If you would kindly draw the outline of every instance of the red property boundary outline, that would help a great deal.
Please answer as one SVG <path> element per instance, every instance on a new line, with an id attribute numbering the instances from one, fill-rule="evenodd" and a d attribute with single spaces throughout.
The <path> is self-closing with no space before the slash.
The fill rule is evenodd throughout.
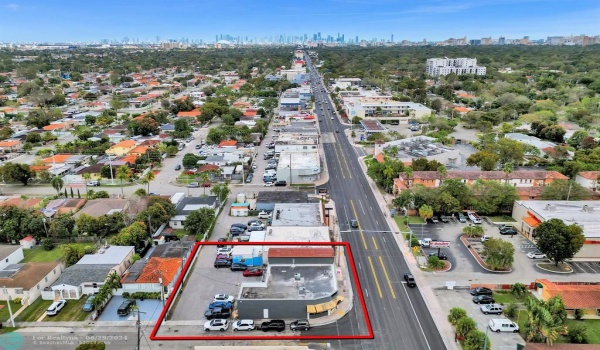
<path id="1" fill-rule="evenodd" d="M 367 328 L 367 334 L 351 335 L 330 335 L 298 336 L 248 336 L 244 335 L 234 336 L 160 336 L 156 335 L 160 328 L 167 312 L 173 302 L 173 298 L 178 294 L 184 279 L 187 274 L 200 246 L 204 245 L 211 246 L 222 244 L 224 242 L 197 242 L 187 260 L 182 273 L 178 279 L 173 293 L 171 293 L 161 314 L 150 335 L 150 340 L 174 341 L 199 340 L 319 340 L 374 339 L 374 333 L 365 301 L 350 245 L 348 242 L 266 242 L 259 244 L 252 242 L 227 242 L 227 245 L 250 245 L 254 246 L 258 245 L 277 246 L 339 246 L 344 247 L 350 263 L 351 269 L 355 282 L 355 290 L 359 297 Z"/>

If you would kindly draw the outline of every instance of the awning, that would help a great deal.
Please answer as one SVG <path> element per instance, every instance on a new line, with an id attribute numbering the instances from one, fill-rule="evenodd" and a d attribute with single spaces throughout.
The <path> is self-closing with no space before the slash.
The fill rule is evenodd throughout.
<path id="1" fill-rule="evenodd" d="M 522 219 L 528 225 L 533 228 L 537 226 L 541 223 L 541 221 L 535 217 L 531 216 L 528 216 Z"/>
<path id="2" fill-rule="evenodd" d="M 339 303 L 341 303 L 344 299 L 345 298 L 341 296 L 337 296 L 336 298 L 326 303 L 319 304 L 313 305 L 307 305 L 307 312 L 310 314 L 316 314 L 325 312 L 331 310 L 335 309 Z"/>

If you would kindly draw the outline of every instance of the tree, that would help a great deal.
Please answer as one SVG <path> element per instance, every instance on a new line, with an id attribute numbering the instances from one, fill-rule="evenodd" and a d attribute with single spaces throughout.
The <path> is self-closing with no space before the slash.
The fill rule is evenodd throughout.
<path id="1" fill-rule="evenodd" d="M 485 347 L 488 349 L 492 349 L 490 341 L 486 334 L 478 329 L 475 329 L 468 333 L 465 340 L 463 344 L 463 350 L 480 350 Z"/>
<path id="2" fill-rule="evenodd" d="M 551 346 L 558 336 L 558 335 L 567 333 L 566 321 L 567 315 L 564 305 L 560 296 L 556 296 L 545 301 L 530 297 L 525 300 L 525 306 L 527 314 L 525 340 L 539 342 L 544 341 Z"/>
<path id="3" fill-rule="evenodd" d="M 185 169 L 189 169 L 196 168 L 200 159 L 195 154 L 191 153 L 188 153 L 183 156 L 182 162 L 183 166 Z"/>
<path id="4" fill-rule="evenodd" d="M 147 184 L 148 188 L 147 193 L 150 193 L 150 182 L 155 179 L 155 175 L 153 171 L 151 170 L 149 170 L 143 175 L 141 181 L 146 184 Z"/>
<path id="5" fill-rule="evenodd" d="M 524 284 L 520 283 L 516 282 L 518 283 L 514 283 L 511 287 L 511 293 L 515 295 L 518 299 L 521 299 L 527 292 L 527 288 Z"/>
<path id="6" fill-rule="evenodd" d="M 451 307 L 448 317 L 448 321 L 452 324 L 450 325 L 456 326 L 457 322 L 462 318 L 467 317 L 467 313 L 466 310 L 458 307 L 453 307 L 452 309 Z"/>
<path id="7" fill-rule="evenodd" d="M 186 232 L 191 235 L 204 235 L 215 219 L 215 211 L 212 209 L 206 208 L 202 208 L 192 212 L 186 217 L 184 224 L 184 228 Z"/>
<path id="8" fill-rule="evenodd" d="M 124 180 L 128 180 L 131 178 L 132 172 L 131 174 L 131 169 L 125 165 L 124 165 L 117 167 L 116 178 L 120 180 L 122 196 L 124 198 L 123 182 Z"/>
<path id="9" fill-rule="evenodd" d="M 210 183 L 210 179 L 209 174 L 205 171 L 200 174 L 200 181 L 201 181 L 204 192 L 204 196 L 206 196 L 206 185 Z"/>
<path id="10" fill-rule="evenodd" d="M 26 164 L 8 162 L 0 168 L 0 173 L 3 177 L 4 181 L 13 182 L 21 182 L 25 186 L 27 185 L 30 178 L 34 177 L 34 172 L 30 170 L 29 166 Z"/>
<path id="11" fill-rule="evenodd" d="M 480 151 L 470 155 L 467 159 L 467 165 L 472 166 L 479 166 L 482 171 L 490 171 L 496 169 L 499 158 L 496 154 L 490 152 L 484 151 Z"/>
<path id="12" fill-rule="evenodd" d="M 511 267 L 514 261 L 514 246 L 509 242 L 499 239 L 495 238 L 491 238 L 483 243 L 484 247 L 483 252 L 484 257 L 485 255 L 485 262 L 491 269 L 496 270 L 503 270 L 507 269 Z"/>
<path id="13" fill-rule="evenodd" d="M 63 260 L 65 261 L 66 267 L 76 264 L 85 254 L 85 249 L 81 245 L 75 244 L 64 244 L 60 246 L 62 254 Z"/>
<path id="14" fill-rule="evenodd" d="M 54 176 L 51 180 L 51 184 L 53 188 L 57 191 L 57 197 L 60 197 L 60 192 L 63 187 L 64 183 L 64 180 L 59 176 Z"/>
<path id="15" fill-rule="evenodd" d="M 73 235 L 73 230 L 75 226 L 75 221 L 71 214 L 62 214 L 57 217 L 53 219 L 50 223 L 48 230 L 50 236 L 57 237 L 69 237 Z"/>
<path id="16" fill-rule="evenodd" d="M 231 192 L 231 191 L 228 186 L 227 182 L 223 183 L 220 183 L 216 184 L 211 188 L 210 193 L 217 196 L 218 199 L 221 203 L 225 201 L 228 197 Z"/>
<path id="17" fill-rule="evenodd" d="M 40 134 L 36 132 L 32 132 L 28 133 L 25 139 L 25 142 L 32 143 L 34 144 L 42 141 L 42 138 Z"/>
<path id="18" fill-rule="evenodd" d="M 543 187 L 540 197 L 540 199 L 547 200 L 581 200 L 586 199 L 591 197 L 591 196 L 587 189 L 578 183 L 572 181 L 559 179 L 554 181 L 549 185 Z"/>
<path id="19" fill-rule="evenodd" d="M 134 135 L 148 136 L 149 134 L 158 135 L 159 131 L 159 124 L 153 119 L 149 117 L 144 117 L 144 118 L 131 121 L 127 126 L 128 130 Z"/>
<path id="20" fill-rule="evenodd" d="M 421 206 L 418 211 L 419 212 L 419 216 L 425 221 L 433 216 L 433 209 L 428 205 L 425 204 Z"/>
<path id="21" fill-rule="evenodd" d="M 562 220 L 553 218 L 538 225 L 533 232 L 533 238 L 535 238 L 539 250 L 543 253 L 547 255 L 549 259 L 553 260 L 556 267 L 561 262 L 574 256 L 582 247 L 585 240 L 582 228 L 576 224 L 567 226 Z"/>
<path id="22" fill-rule="evenodd" d="M 173 157 L 177 154 L 178 150 L 179 149 L 175 146 L 171 145 L 166 148 L 166 153 L 169 157 Z"/>
<path id="23" fill-rule="evenodd" d="M 472 200 L 473 208 L 479 212 L 485 215 L 509 211 L 512 207 L 515 201 L 519 198 L 516 192 L 516 188 L 508 184 L 502 184 L 495 181 L 477 180 L 471 189 Z"/>
<path id="24" fill-rule="evenodd" d="M 468 317 L 464 317 L 460 319 L 459 319 L 456 325 L 456 332 L 459 337 L 464 339 L 469 333 L 476 329 L 476 323 L 472 318 Z"/>
<path id="25" fill-rule="evenodd" d="M 143 222 L 137 221 L 122 229 L 117 235 L 112 238 L 111 243 L 115 245 L 122 246 L 138 246 L 147 236 L 147 226 Z"/>
<path id="26" fill-rule="evenodd" d="M 174 126 L 174 132 L 173 136 L 176 138 L 182 138 L 182 139 L 186 138 L 190 136 L 193 130 L 186 119 L 179 119 L 175 121 Z"/>

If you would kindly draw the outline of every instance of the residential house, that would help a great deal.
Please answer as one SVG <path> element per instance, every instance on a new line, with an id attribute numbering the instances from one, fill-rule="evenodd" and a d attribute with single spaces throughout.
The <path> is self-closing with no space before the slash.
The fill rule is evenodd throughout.
<path id="1" fill-rule="evenodd" d="M 3 153 L 15 152 L 21 149 L 22 149 L 23 143 L 19 140 L 3 140 L 5 141 L 0 141 L 0 152 Z"/>
<path id="2" fill-rule="evenodd" d="M 0 202 L 0 206 L 6 206 L 13 205 L 20 208 L 38 208 L 40 204 L 43 200 L 43 198 L 28 198 L 24 199 L 20 197 L 10 197 L 8 198 L 4 197 L 4 199 Z"/>
<path id="3" fill-rule="evenodd" d="M 188 215 L 193 211 L 203 208 L 216 209 L 218 206 L 217 196 L 205 196 L 201 197 L 182 197 L 176 205 L 176 215 L 169 219 L 169 226 L 176 229 L 180 229 L 184 228 L 184 223 Z"/>
<path id="4" fill-rule="evenodd" d="M 94 217 L 99 217 L 103 215 L 108 215 L 112 214 L 116 212 L 123 212 L 128 210 L 129 204 L 129 200 L 121 199 L 105 198 L 101 199 L 88 200 L 84 207 L 80 209 L 76 214 L 75 212 L 74 218 L 77 218 L 83 214 L 85 214 Z"/>
<path id="5" fill-rule="evenodd" d="M 47 217 L 51 217 L 57 214 L 71 214 L 77 212 L 81 208 L 82 208 L 86 201 L 86 199 L 80 198 L 61 198 L 59 199 L 51 200 L 42 211 Z"/>
<path id="6" fill-rule="evenodd" d="M 24 249 L 32 249 L 35 247 L 36 243 L 37 242 L 35 238 L 29 235 L 25 237 L 19 241 L 20 246 Z"/>
<path id="7" fill-rule="evenodd" d="M 551 298 L 557 296 L 561 297 L 569 318 L 574 318 L 575 310 L 579 309 L 583 311 L 583 318 L 597 319 L 600 315 L 600 283 L 596 282 L 553 282 L 546 279 L 537 279 L 536 284 L 537 290 L 533 294 L 540 299 L 546 301 Z"/>
<path id="8" fill-rule="evenodd" d="M 131 264 L 130 260 L 134 253 L 134 246 L 111 246 L 101 248 L 94 254 L 86 254 L 75 264 L 65 269 L 62 275 L 41 297 L 45 300 L 51 300 L 56 297 L 60 297 L 66 299 L 78 299 L 85 294 L 93 294 L 99 291 L 99 289 L 105 282 L 110 274 L 114 273 L 121 276 Z"/>
<path id="9" fill-rule="evenodd" d="M 180 118 L 187 118 L 191 119 L 192 122 L 197 122 L 197 119 L 200 115 L 201 117 L 201 111 L 197 108 L 190 111 L 182 111 L 178 112 L 177 117 Z"/>
<path id="10" fill-rule="evenodd" d="M 63 270 L 63 264 L 57 260 L 52 262 L 33 262 L 22 264 L 12 264 L 5 267 L 0 271 L 0 281 L 3 291 L 0 295 L 0 300 L 21 298 L 22 305 L 29 305 L 35 301 L 43 292 L 47 288 L 55 282 L 60 277 Z"/>
<path id="11" fill-rule="evenodd" d="M 137 143 L 135 140 L 125 140 L 119 142 L 111 147 L 105 151 L 106 154 L 118 156 L 123 156 L 133 149 L 134 149 Z"/>
<path id="12" fill-rule="evenodd" d="M 598 185 L 600 181 L 600 171 L 584 171 L 578 173 L 575 178 L 575 182 L 588 189 L 592 191 L 597 192 L 599 186 Z"/>
<path id="13" fill-rule="evenodd" d="M 98 163 L 82 168 L 80 168 L 76 173 L 76 175 L 78 175 L 82 177 L 82 182 L 83 180 L 83 174 L 88 174 L 90 175 L 90 179 L 99 180 L 102 178 L 101 173 L 102 168 L 106 165 L 104 164 Z"/>
<path id="14" fill-rule="evenodd" d="M 167 258 L 157 257 L 150 257 L 152 258 L 138 260 L 130 267 L 121 280 L 123 291 L 131 293 L 140 292 L 160 292 L 162 285 L 165 300 L 174 288 L 179 275 L 182 270 L 184 260 L 180 257 Z"/>
<path id="15" fill-rule="evenodd" d="M 8 245 L 4 244 L 0 246 L 0 270 L 4 270 L 7 266 L 17 264 L 24 259 L 23 248 L 19 245 Z"/>

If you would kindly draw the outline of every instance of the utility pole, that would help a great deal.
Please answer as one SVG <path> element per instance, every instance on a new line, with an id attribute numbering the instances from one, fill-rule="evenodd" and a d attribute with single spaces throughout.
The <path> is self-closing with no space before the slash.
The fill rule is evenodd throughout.
<path id="1" fill-rule="evenodd" d="M 147 312 L 141 312 L 137 306 L 136 306 L 134 310 L 134 312 L 137 312 L 137 319 L 136 323 L 137 327 L 137 343 L 136 350 L 141 350 L 140 344 L 141 340 L 141 323 L 140 314 L 143 313 L 145 314 Z"/>
<path id="2" fill-rule="evenodd" d="M 10 319 L 12 327 L 15 328 L 15 325 L 12 310 L 10 303 L 11 301 L 11 297 L 9 294 L 7 300 L 7 304 L 8 306 Z M 6 290 L 6 288 L 4 285 L 4 290 Z"/>

